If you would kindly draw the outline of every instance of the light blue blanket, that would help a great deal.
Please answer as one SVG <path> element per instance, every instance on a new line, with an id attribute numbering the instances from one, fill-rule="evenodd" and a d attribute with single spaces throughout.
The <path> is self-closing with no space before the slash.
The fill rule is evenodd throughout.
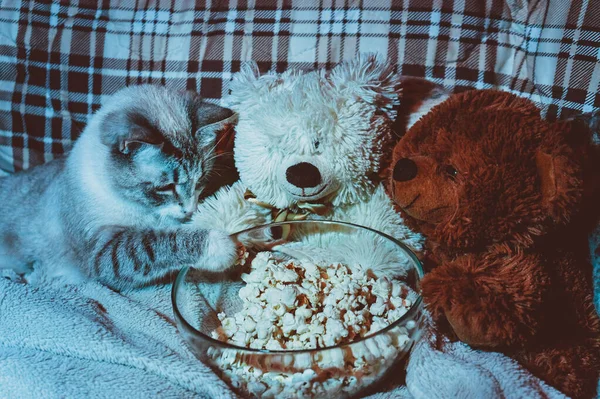
<path id="1" fill-rule="evenodd" d="M 237 397 L 209 368 L 197 360 L 186 347 L 174 324 L 170 302 L 170 286 L 160 286 L 120 293 L 94 282 L 68 287 L 35 287 L 0 277 L 0 398 L 7 398 L 190 398 L 231 399 Z M 445 342 L 442 348 L 435 348 L 430 333 L 417 346 L 411 356 L 407 373 L 407 386 L 401 386 L 392 381 L 369 399 L 454 398 L 502 397 L 507 398 L 565 398 L 561 394 L 531 375 L 512 360 L 498 353 L 473 351 L 466 344 Z"/>

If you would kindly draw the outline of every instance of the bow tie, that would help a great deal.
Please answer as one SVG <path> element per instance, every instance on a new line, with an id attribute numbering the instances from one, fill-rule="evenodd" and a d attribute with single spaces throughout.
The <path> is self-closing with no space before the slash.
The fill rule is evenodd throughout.
<path id="1" fill-rule="evenodd" d="M 309 214 L 325 215 L 331 208 L 331 204 L 300 202 L 291 207 L 283 209 L 279 209 L 268 203 L 258 200 L 254 194 L 249 189 L 244 194 L 244 199 L 258 206 L 271 210 L 274 223 L 275 222 L 305 220 Z"/>

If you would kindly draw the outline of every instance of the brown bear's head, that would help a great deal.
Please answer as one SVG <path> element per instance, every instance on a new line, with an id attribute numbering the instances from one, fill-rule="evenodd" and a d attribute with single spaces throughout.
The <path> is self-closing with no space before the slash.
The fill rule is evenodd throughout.
<path id="1" fill-rule="evenodd" d="M 552 124 L 542 120 L 539 111 L 530 101 L 505 92 L 490 90 L 473 90 L 452 96 L 418 121 L 399 142 L 394 150 L 388 190 L 394 201 L 405 215 L 408 223 L 438 244 L 463 251 L 476 250 L 492 244 L 510 243 L 527 246 L 532 243 L 532 237 L 543 234 L 549 226 L 564 223 L 569 219 L 581 194 L 580 167 L 564 138 L 565 125 L 561 123 Z"/>

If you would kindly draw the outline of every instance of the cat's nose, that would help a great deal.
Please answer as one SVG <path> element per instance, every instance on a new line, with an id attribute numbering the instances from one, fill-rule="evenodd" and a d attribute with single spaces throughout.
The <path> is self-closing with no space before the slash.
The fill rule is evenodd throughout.
<path id="1" fill-rule="evenodd" d="M 182 215 L 179 219 L 181 223 L 185 223 L 190 222 L 194 213 L 194 211 L 182 211 Z"/>
<path id="2" fill-rule="evenodd" d="M 186 204 L 181 204 L 181 212 L 182 216 L 180 217 L 184 220 L 188 220 L 191 219 L 192 215 L 193 215 L 197 208 L 197 202 L 192 202 L 194 203 L 188 203 L 186 207 Z"/>
<path id="3" fill-rule="evenodd" d="M 417 165 L 414 161 L 408 158 L 403 158 L 398 160 L 393 170 L 393 179 L 399 182 L 403 182 L 411 180 L 415 178 L 418 172 Z"/>
<path id="4" fill-rule="evenodd" d="M 286 171 L 286 178 L 289 183 L 297 187 L 302 188 L 310 188 L 318 186 L 321 182 L 321 175 L 319 169 L 315 166 L 306 162 L 302 162 L 295 165 L 289 167 Z"/>
<path id="5" fill-rule="evenodd" d="M 195 209 L 190 209 L 192 210 L 189 210 L 184 213 L 184 217 L 187 219 L 191 218 L 191 217 L 194 213 Z"/>
<path id="6" fill-rule="evenodd" d="M 199 199 L 198 196 L 192 196 L 191 198 L 183 200 L 179 203 L 181 210 L 184 215 L 184 217 L 189 219 L 194 213 L 197 209 L 198 207 L 198 203 Z"/>

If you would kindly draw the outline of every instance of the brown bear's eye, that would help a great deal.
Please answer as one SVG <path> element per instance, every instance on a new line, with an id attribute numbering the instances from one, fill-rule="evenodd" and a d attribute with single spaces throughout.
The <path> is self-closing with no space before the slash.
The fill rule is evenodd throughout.
<path id="1" fill-rule="evenodd" d="M 453 166 L 449 165 L 448 165 L 446 166 L 445 167 L 445 173 L 449 176 L 454 179 L 458 174 L 458 172 Z"/>

